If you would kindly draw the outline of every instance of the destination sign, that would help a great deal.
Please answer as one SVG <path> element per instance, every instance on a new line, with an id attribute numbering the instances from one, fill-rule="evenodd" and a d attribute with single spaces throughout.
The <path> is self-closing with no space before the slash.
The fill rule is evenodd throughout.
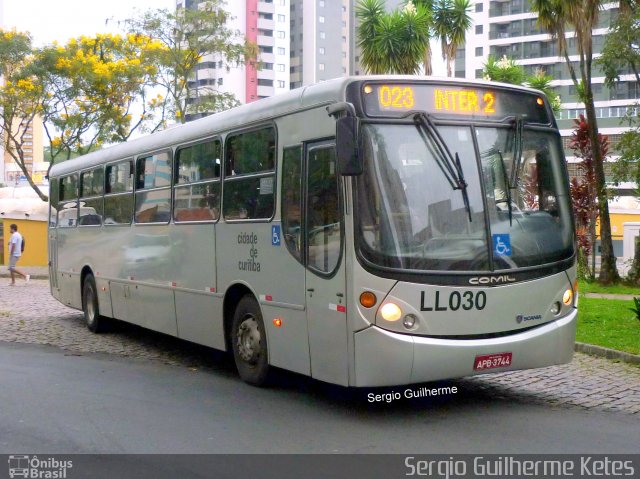
<path id="1" fill-rule="evenodd" d="M 387 83 L 366 83 L 363 88 L 365 108 L 367 115 L 377 117 L 404 117 L 413 112 L 424 111 L 431 114 L 438 114 L 479 119 L 495 119 L 499 120 L 512 116 L 520 117 L 529 122 L 546 124 L 550 123 L 543 97 L 528 92 L 512 91 L 500 88 L 480 87 L 449 84 L 409 84 Z"/>

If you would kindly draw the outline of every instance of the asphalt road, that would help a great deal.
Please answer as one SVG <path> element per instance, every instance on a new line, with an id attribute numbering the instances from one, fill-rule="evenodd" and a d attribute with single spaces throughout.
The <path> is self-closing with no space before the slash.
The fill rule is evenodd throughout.
<path id="1" fill-rule="evenodd" d="M 0 342 L 0 453 L 8 454 L 40 452 L 69 454 L 84 453 L 419 453 L 502 453 L 638 453 L 640 441 L 640 415 L 621 412 L 559 407 L 529 401 L 520 394 L 473 387 L 473 381 L 463 380 L 437 384 L 458 387 L 458 393 L 431 399 L 403 399 L 388 403 L 368 403 L 366 390 L 351 396 L 343 390 L 290 374 L 281 374 L 273 388 L 259 389 L 243 384 L 223 358 L 215 359 L 213 368 L 200 369 L 108 354 L 72 352 L 49 346 Z"/>

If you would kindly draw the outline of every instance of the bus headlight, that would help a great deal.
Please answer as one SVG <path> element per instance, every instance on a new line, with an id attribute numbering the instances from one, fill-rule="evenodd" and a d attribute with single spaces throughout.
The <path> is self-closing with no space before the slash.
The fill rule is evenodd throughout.
<path id="1" fill-rule="evenodd" d="M 390 322 L 394 322 L 399 320 L 402 316 L 402 312 L 400 307 L 394 303 L 387 303 L 381 307 L 380 313 L 383 319 Z"/>
<path id="2" fill-rule="evenodd" d="M 572 304 L 573 298 L 573 293 L 572 289 L 568 289 L 564 292 L 562 300 L 564 304 L 568 306 Z"/>

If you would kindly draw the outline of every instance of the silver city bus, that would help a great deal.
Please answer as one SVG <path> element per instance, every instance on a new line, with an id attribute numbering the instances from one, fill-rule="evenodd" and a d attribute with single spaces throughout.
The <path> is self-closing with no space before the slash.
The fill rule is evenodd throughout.
<path id="1" fill-rule="evenodd" d="M 561 139 L 547 99 L 536 90 L 484 82 L 381 76 L 342 78 L 292 91 L 61 163 L 51 168 L 50 277 L 52 294 L 64 304 L 83 310 L 88 328 L 98 333 L 114 318 L 232 353 L 241 378 L 251 384 L 262 384 L 273 366 L 336 384 L 359 387 L 404 384 L 565 363 L 572 358 L 577 315 L 574 229 Z"/>

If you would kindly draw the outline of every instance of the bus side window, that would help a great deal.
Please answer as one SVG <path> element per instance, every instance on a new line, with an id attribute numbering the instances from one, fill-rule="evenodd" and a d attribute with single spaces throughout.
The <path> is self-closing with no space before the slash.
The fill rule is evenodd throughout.
<path id="1" fill-rule="evenodd" d="M 290 253 L 300 262 L 302 262 L 301 228 L 302 224 L 302 148 L 300 144 L 299 146 L 289 147 L 284 150 L 282 173 L 282 200 L 281 209 L 283 234 L 285 243 Z"/>
<path id="2" fill-rule="evenodd" d="M 102 166 L 93 170 L 82 172 L 80 179 L 80 195 L 81 199 L 80 203 L 78 223 L 79 226 L 98 226 L 102 224 L 103 206 L 104 174 Z"/>
<path id="3" fill-rule="evenodd" d="M 171 216 L 171 176 L 172 172 L 171 161 L 171 152 L 163 151 L 144 157 L 137 158 L 135 201 L 135 213 L 134 217 L 136 223 L 168 223 Z"/>
<path id="4" fill-rule="evenodd" d="M 260 129 L 229 135 L 225 142 L 226 147 L 225 182 L 223 193 L 223 211 L 225 220 L 268 219 L 272 218 L 274 210 L 275 188 L 275 158 L 276 136 L 274 127 L 269 126 Z"/>
<path id="5" fill-rule="evenodd" d="M 192 222 L 215 221 L 219 218 L 220 206 L 220 175 L 222 152 L 222 145 L 220 139 L 217 139 L 180 148 L 176 152 L 174 179 L 174 197 L 173 218 L 175 222 Z"/>
<path id="6" fill-rule="evenodd" d="M 60 199 L 58 215 L 58 227 L 74 227 L 77 225 L 78 215 L 78 173 L 61 178 L 60 183 Z"/>
<path id="7" fill-rule="evenodd" d="M 103 223 L 106 225 L 128 225 L 132 222 L 133 199 L 133 161 L 127 160 L 106 166 L 105 183 L 104 212 L 104 219 Z"/>

